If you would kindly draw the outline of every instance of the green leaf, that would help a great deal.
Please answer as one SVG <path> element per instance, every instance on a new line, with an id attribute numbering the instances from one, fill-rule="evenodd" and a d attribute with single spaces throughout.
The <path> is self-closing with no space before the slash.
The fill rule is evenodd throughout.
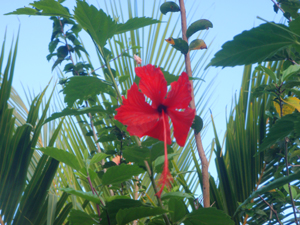
<path id="1" fill-rule="evenodd" d="M 169 12 L 176 12 L 180 11 L 180 8 L 175 2 L 170 1 L 163 3 L 160 7 L 160 9 L 161 13 L 165 15 Z"/>
<path id="2" fill-rule="evenodd" d="M 194 129 L 196 134 L 197 134 L 202 130 L 203 126 L 203 121 L 201 117 L 197 115 L 195 117 L 192 125 L 191 128 Z"/>
<path id="3" fill-rule="evenodd" d="M 95 106 L 87 107 L 80 109 L 76 109 L 66 108 L 62 110 L 63 111 L 57 113 L 53 113 L 50 117 L 46 119 L 44 123 L 46 123 L 58 118 L 65 116 L 70 116 L 81 115 L 89 113 L 106 113 L 102 106 L 98 105 Z"/>
<path id="4" fill-rule="evenodd" d="M 207 49 L 206 43 L 201 39 L 196 39 L 194 40 L 190 43 L 189 48 L 190 52 L 192 50 L 198 50 Z"/>
<path id="5" fill-rule="evenodd" d="M 176 222 L 178 222 L 183 219 L 183 218 L 188 212 L 188 211 L 183 201 L 179 199 L 175 198 L 171 198 L 168 202 L 168 209 L 170 212 L 171 219 L 173 223 Z"/>
<path id="6" fill-rule="evenodd" d="M 96 77 L 88 76 L 74 76 L 70 78 L 69 78 L 64 87 L 63 92 L 65 95 L 64 101 L 67 103 L 68 107 L 72 107 L 75 101 L 79 100 L 78 104 L 82 104 L 84 100 L 92 99 L 96 97 L 98 94 L 103 93 L 112 93 L 112 90 L 110 84 Z"/>
<path id="7" fill-rule="evenodd" d="M 18 9 L 15 11 L 11 13 L 5 14 L 8 15 L 12 14 L 25 15 L 36 15 L 53 16 L 57 16 L 70 17 L 70 15 L 67 9 L 61 5 L 58 1 L 52 0 L 45 0 L 41 1 L 34 1 L 36 2 L 29 4 L 32 6 L 43 12 L 40 12 L 35 9 L 29 8 L 27 7 Z"/>
<path id="8" fill-rule="evenodd" d="M 80 210 L 71 209 L 70 216 L 68 217 L 68 221 L 70 221 L 72 225 L 92 225 L 96 223 L 96 221 L 88 214 L 87 213 Z"/>
<path id="9" fill-rule="evenodd" d="M 282 76 L 282 80 L 283 82 L 286 81 L 292 76 L 300 72 L 300 65 L 293 65 L 289 66 L 286 70 L 283 71 Z"/>
<path id="10" fill-rule="evenodd" d="M 158 23 L 161 23 L 161 21 L 154 19 L 146 17 L 136 17 L 130 19 L 123 24 L 122 23 L 118 24 L 117 23 L 116 34 L 120 34 L 129 31 L 134 30 L 150 25 Z"/>
<path id="11" fill-rule="evenodd" d="M 163 214 L 169 212 L 159 207 L 152 208 L 148 207 L 133 207 L 135 208 L 130 208 L 120 209 L 118 212 L 116 216 L 116 218 L 118 225 L 124 225 L 134 220 L 144 218 L 144 217 L 155 216 Z"/>
<path id="12" fill-rule="evenodd" d="M 164 200 L 165 200 L 176 197 L 177 198 L 193 198 L 193 195 L 188 193 L 178 192 L 168 192 L 170 193 L 166 193 L 162 195 L 161 199 Z"/>
<path id="13" fill-rule="evenodd" d="M 176 39 L 171 37 L 167 39 L 164 40 L 167 42 L 171 44 L 171 46 L 177 50 L 178 50 L 183 54 L 188 54 L 186 53 L 190 50 L 189 49 L 188 43 L 181 38 Z"/>
<path id="14" fill-rule="evenodd" d="M 251 202 L 251 200 L 269 191 L 283 186 L 286 184 L 296 180 L 299 180 L 300 172 L 299 170 L 297 173 L 291 174 L 288 176 L 282 177 L 274 180 L 268 184 L 263 186 L 264 187 L 260 188 L 252 193 L 242 204 L 240 204 L 235 213 L 235 214 L 239 212 L 240 209 L 250 202 Z"/>
<path id="15" fill-rule="evenodd" d="M 118 24 L 108 15 L 101 9 L 98 11 L 93 5 L 89 6 L 86 2 L 81 1 L 77 1 L 77 5 L 74 12 L 74 17 L 81 26 L 84 29 L 88 32 L 96 43 L 102 48 L 105 46 L 106 42 L 109 38 L 113 37 L 113 35 L 136 29 L 152 24 L 161 22 L 160 21 L 149 18 L 144 17 L 140 18 L 134 18 L 130 19 L 124 24 Z"/>
<path id="16" fill-rule="evenodd" d="M 213 25 L 209 20 L 203 19 L 199 19 L 201 20 L 198 20 L 192 23 L 188 28 L 186 32 L 186 34 L 187 38 L 188 38 L 198 31 L 206 29 L 208 30 L 208 29 L 213 27 Z"/>
<path id="17" fill-rule="evenodd" d="M 64 150 L 53 147 L 48 147 L 44 148 L 36 148 L 41 151 L 45 154 L 67 165 L 78 171 L 82 168 L 81 167 L 75 155 Z"/>
<path id="18" fill-rule="evenodd" d="M 102 183 L 103 185 L 107 185 L 116 183 L 120 183 L 126 181 L 130 179 L 134 176 L 136 176 L 146 171 L 143 170 L 143 169 L 136 165 L 129 165 L 121 164 L 121 165 L 108 168 L 106 172 L 103 176 L 102 179 Z"/>
<path id="19" fill-rule="evenodd" d="M 116 217 L 116 215 L 120 209 L 133 208 L 141 207 L 145 207 L 147 205 L 145 205 L 140 201 L 129 199 L 116 199 L 109 202 L 106 202 L 106 207 L 107 211 L 102 213 L 101 214 L 101 224 L 109 224 L 107 220 L 107 214 L 105 213 L 108 213 L 111 225 L 113 224 L 117 224 Z M 150 207 L 149 208 L 150 210 Z"/>
<path id="20" fill-rule="evenodd" d="M 270 76 L 271 80 L 272 79 L 276 84 L 278 80 L 274 72 L 270 69 L 266 67 L 260 65 L 256 67 L 255 70 L 264 72 L 265 73 Z"/>
<path id="21" fill-rule="evenodd" d="M 156 167 L 162 165 L 164 162 L 164 158 L 165 156 L 163 155 L 161 156 L 160 156 L 156 159 L 154 163 L 154 167 Z M 173 158 L 175 156 L 181 154 L 179 153 L 172 153 L 167 155 L 168 159 L 169 160 Z"/>
<path id="22" fill-rule="evenodd" d="M 130 147 L 126 147 L 123 151 L 123 155 L 126 160 L 126 161 L 131 162 L 137 163 L 140 165 L 144 165 L 144 161 L 146 160 L 147 162 L 150 158 L 150 155 L 151 153 L 149 149 L 145 147 L 136 146 L 132 146 Z"/>
<path id="23" fill-rule="evenodd" d="M 293 32 L 298 35 L 300 35 L 300 17 L 295 18 L 297 19 L 291 21 L 290 23 L 289 21 L 289 26 L 292 32 Z"/>
<path id="24" fill-rule="evenodd" d="M 222 50 L 216 53 L 214 57 L 206 68 L 209 66 L 220 66 L 224 67 L 257 63 L 260 63 L 268 58 L 273 56 L 279 51 L 285 49 L 289 47 L 296 42 L 295 38 L 291 35 L 288 27 L 284 25 L 280 24 L 271 23 L 267 23 L 259 26 L 248 31 L 245 31 L 238 35 L 234 37 L 233 41 L 226 42 L 222 47 Z"/>
<path id="25" fill-rule="evenodd" d="M 66 192 L 66 193 L 74 195 L 82 198 L 97 204 L 100 204 L 101 202 L 99 198 L 90 191 L 91 192 L 86 192 L 75 190 L 71 188 L 59 188 L 57 189 L 65 192 Z"/>
<path id="26" fill-rule="evenodd" d="M 201 208 L 197 210 L 192 212 L 193 213 L 188 214 L 183 222 L 186 225 L 213 225 L 211 224 L 218 225 L 234 225 L 234 220 L 233 222 L 230 218 L 224 211 L 218 210 L 215 208 Z"/>
<path id="27" fill-rule="evenodd" d="M 39 12 L 35 9 L 27 7 L 23 7 L 25 8 L 20 8 L 12 12 L 4 14 L 5 15 L 40 15 L 40 12 Z"/>
<path id="28" fill-rule="evenodd" d="M 297 121 L 298 114 L 289 114 L 277 120 L 275 124 L 270 128 L 269 133 L 268 133 L 266 138 L 264 138 L 262 143 L 259 148 L 259 152 L 266 150 L 268 148 L 274 144 L 278 141 L 282 140 L 291 133 L 294 129 L 294 121 Z"/>
<path id="29" fill-rule="evenodd" d="M 90 162 L 91 165 L 95 163 L 101 162 L 103 160 L 108 157 L 109 157 L 109 155 L 102 153 L 96 153 L 98 154 L 94 154 Z"/>
<path id="30" fill-rule="evenodd" d="M 121 76 L 117 79 L 119 79 L 119 83 L 121 83 L 127 81 L 130 77 L 130 75 L 123 75 L 125 76 Z"/>

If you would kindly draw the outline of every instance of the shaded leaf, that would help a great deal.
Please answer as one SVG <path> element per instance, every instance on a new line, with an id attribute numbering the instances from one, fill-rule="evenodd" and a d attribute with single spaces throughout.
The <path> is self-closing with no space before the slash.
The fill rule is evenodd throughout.
<path id="1" fill-rule="evenodd" d="M 94 154 L 90 162 L 90 164 L 92 164 L 100 162 L 104 159 L 108 157 L 109 157 L 109 155 L 102 153 L 96 153 L 98 154 Z"/>
<path id="2" fill-rule="evenodd" d="M 201 20 L 198 20 L 192 23 L 188 28 L 186 32 L 186 34 L 187 38 L 188 38 L 194 34 L 196 32 L 200 30 L 208 29 L 213 27 L 213 25 L 209 20 L 203 19 L 199 19 Z"/>
<path id="3" fill-rule="evenodd" d="M 274 56 L 277 52 L 281 50 L 289 47 L 296 42 L 295 38 L 291 35 L 287 26 L 280 24 L 271 23 L 267 23 L 259 26 L 248 31 L 245 31 L 238 35 L 234 37 L 233 41 L 226 42 L 222 47 L 220 51 L 216 53 L 214 57 L 206 68 L 209 66 L 223 66 L 221 67 L 259 63 L 270 57 Z"/>
<path id="4" fill-rule="evenodd" d="M 277 79 L 278 80 L 274 72 L 270 69 L 266 67 L 260 65 L 256 67 L 255 70 L 264 72 L 265 73 L 269 76 L 270 76 L 271 79 L 276 83 L 277 83 Z"/>
<path id="5" fill-rule="evenodd" d="M 184 216 L 188 213 L 188 211 L 183 201 L 176 198 L 171 198 L 168 202 L 168 209 L 170 212 L 170 214 L 172 222 L 176 222 L 182 220 Z"/>
<path id="6" fill-rule="evenodd" d="M 197 115 L 195 117 L 192 125 L 191 128 L 194 129 L 195 133 L 197 134 L 202 130 L 203 126 L 203 121 L 201 117 Z"/>
<path id="7" fill-rule="evenodd" d="M 93 219 L 94 218 L 85 212 L 80 210 L 71 209 L 70 216 L 68 217 L 68 221 L 70 221 L 72 225 L 92 225 L 96 223 L 97 222 Z"/>
<path id="8" fill-rule="evenodd" d="M 133 30 L 137 29 L 150 25 L 158 23 L 161 23 L 161 21 L 154 19 L 146 17 L 136 17 L 130 19 L 123 24 L 121 23 L 117 24 L 116 34 L 118 34 Z"/>
<path id="9" fill-rule="evenodd" d="M 91 192 L 86 192 L 80 191 L 70 188 L 59 188 L 57 189 L 65 192 L 66 192 L 66 193 L 74 195 L 82 198 L 95 203 L 98 204 L 102 203 L 101 202 L 99 198 L 90 191 Z"/>
<path id="10" fill-rule="evenodd" d="M 186 53 L 190 50 L 189 49 L 188 43 L 181 38 L 176 39 L 171 37 L 167 39 L 164 39 L 173 46 L 172 47 L 176 49 L 177 50 L 178 50 L 183 54 L 188 54 Z"/>
<path id="11" fill-rule="evenodd" d="M 193 213 L 188 214 L 183 222 L 186 225 L 212 225 L 210 224 L 219 225 L 234 225 L 234 223 L 230 218 L 224 211 L 218 210 L 215 208 L 201 208 L 197 210 L 192 212 Z"/>
<path id="12" fill-rule="evenodd" d="M 159 207 L 152 208 L 148 207 L 135 207 L 133 208 L 128 208 L 120 209 L 117 214 L 116 217 L 116 219 L 119 225 L 124 225 L 134 220 L 144 218 L 144 217 L 155 216 L 163 214 L 169 211 L 163 209 Z"/>
<path id="13" fill-rule="evenodd" d="M 180 11 L 180 8 L 175 2 L 169 1 L 164 3 L 160 6 L 160 10 L 162 14 L 166 15 L 167 12 L 176 12 Z"/>
<path id="14" fill-rule="evenodd" d="M 45 154 L 69 166 L 78 171 L 82 168 L 81 167 L 75 155 L 64 150 L 53 147 L 48 147 L 44 148 L 36 148 L 41 151 Z"/>
<path id="15" fill-rule="evenodd" d="M 46 123 L 58 118 L 65 116 L 70 116 L 81 115 L 89 113 L 106 113 L 102 106 L 98 105 L 95 106 L 87 107 L 80 109 L 76 109 L 66 108 L 61 111 L 62 112 L 53 113 L 50 117 L 46 119 L 44 123 Z"/>
<path id="16" fill-rule="evenodd" d="M 121 165 L 108 168 L 106 172 L 103 176 L 102 179 L 102 183 L 103 185 L 107 185 L 116 183 L 120 183 L 128 180 L 132 178 L 132 176 L 136 176 L 140 174 L 141 173 L 145 172 L 143 169 L 136 165 L 129 165 L 121 164 Z"/>
<path id="17" fill-rule="evenodd" d="M 170 193 L 166 193 L 162 195 L 161 199 L 164 200 L 165 200 L 176 197 L 177 198 L 193 198 L 193 195 L 188 193 L 178 192 L 168 192 Z"/>

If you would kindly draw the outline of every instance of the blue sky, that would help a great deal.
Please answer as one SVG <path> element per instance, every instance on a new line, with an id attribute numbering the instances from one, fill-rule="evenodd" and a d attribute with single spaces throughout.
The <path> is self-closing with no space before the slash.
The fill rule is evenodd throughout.
<path id="1" fill-rule="evenodd" d="M 56 72 L 51 72 L 51 68 L 53 63 L 46 60 L 46 55 L 48 55 L 48 45 L 50 40 L 52 28 L 52 22 L 46 17 L 41 17 L 17 16 L 13 15 L 5 16 L 3 14 L 28 5 L 33 1 L 25 0 L 15 0 L 13 1 L 4 1 L 1 3 L 0 12 L 0 43 L 2 43 L 5 30 L 7 30 L 7 50 L 9 47 L 13 36 L 16 37 L 20 26 L 20 37 L 15 75 L 13 85 L 20 95 L 23 93 L 21 83 L 25 87 L 31 89 L 36 94 L 47 85 L 52 76 L 56 80 L 57 76 Z M 188 0 L 186 4 L 187 14 L 194 12 L 193 18 L 198 19 L 203 18 L 208 19 L 212 22 L 214 27 L 210 29 L 204 42 L 209 43 L 214 39 L 213 44 L 209 50 L 212 51 L 210 58 L 217 52 L 226 41 L 232 40 L 234 36 L 244 31 L 257 26 L 263 22 L 255 17 L 259 16 L 269 21 L 279 21 L 282 17 L 282 12 L 276 14 L 273 10 L 273 3 L 269 0 L 254 0 L 250 1 L 240 0 L 236 0 L 226 1 L 222 0 L 202 1 L 195 0 L 196 5 L 200 6 L 196 11 L 191 9 L 193 1 Z M 225 106 L 230 109 L 232 98 L 239 90 L 242 75 L 243 67 L 237 67 L 233 68 L 211 68 L 207 77 L 213 77 L 217 75 L 214 85 L 215 90 L 211 98 L 214 103 L 212 110 L 221 140 L 225 129 Z M 88 3 L 97 6 L 104 6 L 105 0 L 89 0 Z M 205 148 L 210 143 L 213 137 L 211 133 L 207 135 L 204 140 Z M 64 5 L 70 7 L 76 3 L 72 0 L 67 0 Z M 127 4 L 126 0 L 120 0 L 121 4 Z M 155 0 L 149 0 L 148 4 L 152 3 Z"/>

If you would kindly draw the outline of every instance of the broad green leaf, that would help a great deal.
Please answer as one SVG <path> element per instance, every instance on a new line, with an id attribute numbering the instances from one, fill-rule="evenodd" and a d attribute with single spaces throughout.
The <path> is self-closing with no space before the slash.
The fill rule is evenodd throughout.
<path id="1" fill-rule="evenodd" d="M 36 8 L 40 10 L 42 10 L 41 15 L 52 16 L 57 16 L 70 17 L 68 10 L 57 1 L 53 0 L 45 0 L 41 1 L 34 1 L 36 2 L 29 4 Z"/>
<path id="2" fill-rule="evenodd" d="M 63 92 L 65 95 L 64 101 L 67 103 L 68 107 L 72 107 L 75 101 L 79 100 L 78 104 L 82 104 L 84 100 L 92 99 L 96 97 L 98 94 L 103 93 L 113 93 L 110 84 L 96 77 L 88 76 L 74 76 L 70 78 L 69 78 L 64 87 Z"/>
<path id="3" fill-rule="evenodd" d="M 175 2 L 170 1 L 163 3 L 160 7 L 160 9 L 161 13 L 165 15 L 169 12 L 176 12 L 180 11 L 180 8 Z"/>
<path id="4" fill-rule="evenodd" d="M 296 19 L 291 21 L 290 23 L 289 21 L 289 26 L 291 30 L 291 31 L 300 36 L 300 17 L 296 18 Z"/>
<path id="5" fill-rule="evenodd" d="M 300 175 L 300 171 L 296 172 L 298 173 L 291 174 L 288 176 L 282 177 L 274 180 L 268 184 L 259 189 L 255 191 L 241 204 L 240 204 L 235 213 L 235 214 L 239 212 L 240 209 L 250 202 L 251 202 L 251 200 L 271 190 L 282 187 L 283 186 L 286 184 L 296 180 L 299 180 Z"/>
<path id="6" fill-rule="evenodd" d="M 133 18 L 129 19 L 126 23 L 122 24 L 118 24 L 108 15 L 101 9 L 97 11 L 97 8 L 92 5 L 90 6 L 85 2 L 77 1 L 77 5 L 74 12 L 74 17 L 77 21 L 82 27 L 84 29 L 88 32 L 97 44 L 102 48 L 105 46 L 106 42 L 109 38 L 113 37 L 113 35 L 122 33 L 156 23 L 159 23 L 160 21 L 149 18 L 144 17 L 140 18 Z"/>
<path id="7" fill-rule="evenodd" d="M 80 210 L 71 209 L 70 216 L 68 217 L 68 221 L 70 221 L 72 225 L 92 225 L 96 224 L 96 220 L 92 219 L 94 218 L 85 212 Z"/>
<path id="8" fill-rule="evenodd" d="M 291 133 L 294 129 L 294 120 L 296 120 L 298 115 L 296 114 L 289 114 L 277 120 L 275 124 L 270 128 L 269 133 L 268 133 L 266 138 L 264 138 L 262 143 L 259 148 L 259 152 L 266 150 L 268 148 L 274 144 L 278 141 L 282 140 Z"/>
<path id="9" fill-rule="evenodd" d="M 117 24 L 116 33 L 117 34 L 123 33 L 129 31 L 137 29 L 150 25 L 158 23 L 161 23 L 161 21 L 154 19 L 146 17 L 136 17 L 130 19 L 123 24 L 121 23 Z"/>
<path id="10" fill-rule="evenodd" d="M 82 168 L 81 167 L 75 155 L 64 150 L 53 147 L 48 147 L 44 148 L 36 148 L 41 151 L 45 154 L 67 165 L 78 171 Z"/>
<path id="11" fill-rule="evenodd" d="M 150 158 L 150 155 L 151 153 L 149 149 L 145 147 L 133 146 L 129 147 L 128 147 L 123 150 L 123 155 L 126 160 L 127 161 L 137 163 L 140 165 L 144 165 L 144 161 L 146 160 L 147 162 Z"/>
<path id="12" fill-rule="evenodd" d="M 101 202 L 99 198 L 90 191 L 91 192 L 85 192 L 77 190 L 75 190 L 71 188 L 59 188 L 57 189 L 65 192 L 66 192 L 66 193 L 74 195 L 82 198 L 95 203 L 97 204 L 101 204 Z"/>
<path id="13" fill-rule="evenodd" d="M 109 155 L 102 153 L 96 153 L 98 154 L 94 154 L 90 162 L 91 165 L 95 163 L 101 162 L 103 160 L 108 157 L 109 157 Z"/>
<path id="14" fill-rule="evenodd" d="M 126 181 L 130 179 L 134 176 L 136 176 L 146 171 L 143 170 L 143 169 L 136 165 L 129 165 L 121 164 L 121 165 L 108 168 L 106 172 L 103 176 L 102 179 L 102 183 L 103 185 L 107 185 L 116 183 L 120 183 Z"/>
<path id="15" fill-rule="evenodd" d="M 255 70 L 264 72 L 265 73 L 270 76 L 271 79 L 276 83 L 277 83 L 277 79 L 278 80 L 274 72 L 270 69 L 266 67 L 260 65 L 256 67 Z"/>
<path id="16" fill-rule="evenodd" d="M 188 193 L 178 192 L 168 192 L 170 193 L 166 193 L 162 195 L 161 199 L 164 200 L 165 200 L 176 197 L 177 198 L 193 198 L 193 195 Z"/>
<path id="17" fill-rule="evenodd" d="M 286 70 L 283 71 L 282 76 L 282 80 L 283 82 L 288 80 L 291 76 L 295 75 L 300 72 L 300 65 L 293 65 L 289 66 Z"/>
<path id="18" fill-rule="evenodd" d="M 155 216 L 163 214 L 169 212 L 159 207 L 154 208 L 146 207 L 133 207 L 135 208 L 130 208 L 120 209 L 117 214 L 116 217 L 116 219 L 118 223 L 118 225 L 124 225 L 134 220 L 144 218 L 144 217 Z"/>
<path id="19" fill-rule="evenodd" d="M 190 52 L 192 50 L 198 50 L 207 49 L 206 43 L 201 39 L 196 39 L 194 40 L 190 43 L 189 48 Z"/>
<path id="20" fill-rule="evenodd" d="M 185 215 L 188 214 L 188 211 L 182 199 L 172 198 L 168 201 L 168 209 L 170 212 L 171 219 L 173 223 L 178 221 L 182 220 Z"/>
<path id="21" fill-rule="evenodd" d="M 115 199 L 115 200 L 108 202 L 106 202 L 106 207 L 107 211 L 102 213 L 101 214 L 101 224 L 108 224 L 107 217 L 107 213 L 109 214 L 110 224 L 117 224 L 116 217 L 117 214 L 119 210 L 124 209 L 131 208 L 144 207 L 147 205 L 144 205 L 141 201 L 130 199 Z M 150 210 L 150 207 L 149 208 Z"/>
<path id="22" fill-rule="evenodd" d="M 40 12 L 39 12 L 35 9 L 27 7 L 23 7 L 25 8 L 20 8 L 15 10 L 15 11 L 9 13 L 3 14 L 6 15 L 40 15 Z"/>
<path id="23" fill-rule="evenodd" d="M 46 119 L 44 123 L 46 123 L 58 118 L 65 116 L 70 116 L 81 115 L 89 113 L 104 113 L 106 112 L 103 108 L 102 106 L 98 105 L 94 106 L 93 106 L 80 109 L 76 109 L 66 108 L 62 110 L 63 111 L 57 113 L 53 113 L 50 117 Z"/>
<path id="24" fill-rule="evenodd" d="M 208 29 L 213 27 L 213 25 L 209 20 L 203 19 L 199 19 L 201 20 L 198 20 L 192 23 L 188 28 L 186 32 L 186 34 L 187 38 L 188 38 L 198 31 L 206 29 L 208 30 Z"/>
<path id="25" fill-rule="evenodd" d="M 165 156 L 163 155 L 161 156 L 160 156 L 156 159 L 154 163 L 154 167 L 156 167 L 162 165 L 164 162 L 164 158 Z M 173 158 L 175 156 L 181 154 L 179 153 L 172 153 L 167 155 L 168 159 L 169 160 Z"/>
<path id="26" fill-rule="evenodd" d="M 266 59 L 273 56 L 278 52 L 289 47 L 296 42 L 295 38 L 291 35 L 287 26 L 280 24 L 271 23 L 267 23 L 259 26 L 248 31 L 245 31 L 238 35 L 234 37 L 233 41 L 226 42 L 222 47 L 220 51 L 216 53 L 214 57 L 206 68 L 209 66 L 220 66 L 224 67 L 231 66 L 243 65 L 256 63 L 260 63 Z"/>
<path id="27" fill-rule="evenodd" d="M 195 117 L 192 125 L 191 128 L 194 129 L 196 134 L 197 134 L 202 130 L 203 126 L 203 121 L 201 117 L 197 115 Z"/>
<path id="28" fill-rule="evenodd" d="M 182 222 L 186 225 L 213 225 L 211 224 L 218 225 L 234 225 L 234 223 L 230 218 L 224 211 L 218 210 L 215 208 L 201 208 L 195 211 L 194 211 L 186 216 L 184 221 Z"/>
<path id="29" fill-rule="evenodd" d="M 170 37 L 170 38 L 164 40 L 167 42 L 171 44 L 171 46 L 177 50 L 178 50 L 183 54 L 187 54 L 189 50 L 189 48 L 188 43 L 181 38 L 178 38 L 178 39 Z"/>

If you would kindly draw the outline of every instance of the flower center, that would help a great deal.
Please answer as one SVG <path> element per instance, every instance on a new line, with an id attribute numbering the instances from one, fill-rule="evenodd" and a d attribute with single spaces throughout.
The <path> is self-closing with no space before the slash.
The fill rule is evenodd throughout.
<path id="1" fill-rule="evenodd" d="M 162 113 L 162 111 L 166 112 L 166 108 L 167 110 L 166 106 L 162 105 L 159 105 L 157 109 L 158 112 L 161 113 Z"/>

